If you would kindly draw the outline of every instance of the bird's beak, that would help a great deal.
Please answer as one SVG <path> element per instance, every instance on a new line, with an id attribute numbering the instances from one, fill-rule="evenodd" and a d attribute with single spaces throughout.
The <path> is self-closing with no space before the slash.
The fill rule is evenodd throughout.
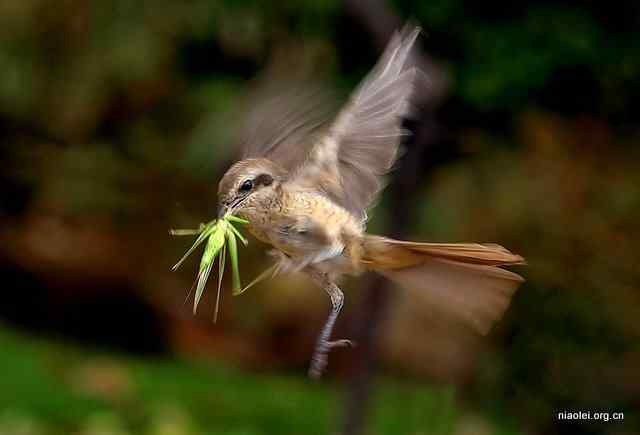
<path id="1" fill-rule="evenodd" d="M 227 205 L 221 204 L 220 204 L 218 208 L 218 219 L 220 219 L 224 218 L 227 214 L 229 210 L 229 208 Z"/>

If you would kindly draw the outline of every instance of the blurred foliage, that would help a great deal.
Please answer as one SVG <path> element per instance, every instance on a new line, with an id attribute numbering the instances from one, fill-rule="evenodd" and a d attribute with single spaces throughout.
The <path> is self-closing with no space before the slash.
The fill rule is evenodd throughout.
<path id="1" fill-rule="evenodd" d="M 477 134 L 467 139 L 483 150 L 478 160 L 442 170 L 429 189 L 429 202 L 425 212 L 443 239 L 454 237 L 493 240 L 498 234 L 512 246 L 520 246 L 530 265 L 524 272 L 529 282 L 510 310 L 501 340 L 501 357 L 487 357 L 476 393 L 481 397 L 509 396 L 511 404 L 525 407 L 523 413 L 532 421 L 538 422 L 559 409 L 615 409 L 627 411 L 627 424 L 632 427 L 640 422 L 633 411 L 639 387 L 633 374 L 638 363 L 640 327 L 636 311 L 640 300 L 637 285 L 640 280 L 634 248 L 640 241 L 633 229 L 640 204 L 640 185 L 637 181 L 637 151 L 617 142 L 602 123 L 592 119 L 573 120 L 534 112 L 522 115 L 518 123 L 516 136 L 524 151 L 490 151 L 487 135 Z M 444 219 L 433 210 L 447 209 Z M 501 168 L 499 178 L 495 174 L 497 165 Z"/>
<path id="2" fill-rule="evenodd" d="M 31 339 L 1 332 L 0 340 L 3 350 L 2 371 L 12 373 L 11 378 L 4 380 L 0 397 L 0 434 L 14 435 L 69 434 L 95 435 L 138 434 L 158 435 L 221 434 L 327 434 L 338 412 L 339 394 L 331 383 L 308 383 L 304 379 L 275 375 L 259 376 L 209 364 L 179 361 L 162 362 L 134 359 L 94 352 L 88 355 L 73 347 L 38 343 Z M 423 428 L 428 426 L 432 434 L 451 434 L 459 411 L 454 403 L 450 388 L 417 387 L 406 382 L 383 381 L 376 404 L 378 417 L 372 426 L 377 433 L 422 433 Z"/>
<path id="3" fill-rule="evenodd" d="M 605 5 L 595 2 L 521 2 L 509 5 L 495 1 L 477 3 L 460 0 L 442 0 L 419 2 L 398 0 L 398 6 L 409 16 L 416 16 L 425 26 L 425 44 L 431 52 L 443 57 L 449 62 L 456 80 L 453 92 L 472 107 L 483 112 L 501 110 L 520 110 L 534 103 L 540 103 L 554 109 L 596 113 L 607 116 L 618 116 L 627 121 L 628 110 L 633 106 L 639 91 L 636 78 L 640 73 L 640 46 L 637 33 L 638 5 L 616 1 Z"/>
<path id="4" fill-rule="evenodd" d="M 324 297 L 294 279 L 270 283 L 239 298 L 224 298 L 221 323 L 213 327 L 205 315 L 193 320 L 181 306 L 192 272 L 172 276 L 169 269 L 184 247 L 166 235 L 167 228 L 193 226 L 212 217 L 217 180 L 234 155 L 230 144 L 255 76 L 267 71 L 310 71 L 325 77 L 342 93 L 353 87 L 374 62 L 377 54 L 370 34 L 340 1 L 191 0 L 187 1 L 87 1 L 3 0 L 0 4 L 0 263 L 8 291 L 0 317 L 50 336 L 62 335 L 141 352 L 161 349 L 222 359 L 249 368 L 302 370 L 326 308 Z M 424 26 L 423 48 L 451 74 L 450 95 L 436 113 L 442 146 L 457 150 L 456 159 L 424 178 L 408 235 L 416 239 L 446 241 L 496 241 L 527 257 L 530 266 L 521 270 L 528 280 L 478 360 L 468 357 L 472 346 L 443 342 L 422 323 L 421 308 L 403 292 L 395 294 L 382 352 L 385 368 L 396 375 L 454 379 L 463 382 L 461 411 L 452 406 L 448 395 L 389 380 L 380 392 L 373 427 L 380 433 L 424 433 L 424 425 L 439 433 L 508 433 L 513 418 L 528 433 L 638 433 L 640 350 L 638 236 L 640 184 L 637 112 L 640 99 L 640 6 L 631 2 L 473 2 L 461 0 L 395 0 L 390 4 L 401 16 L 412 17 Z M 329 386 L 309 386 L 302 380 L 199 365 L 82 355 L 82 350 L 53 347 L 2 333 L 3 363 L 0 378 L 0 434 L 98 433 L 308 433 L 309 426 L 325 434 L 336 411 L 336 396 Z M 625 410 L 625 424 L 561 426 L 553 418 L 558 409 Z M 257 248 L 242 253 L 243 275 L 254 276 L 265 264 Z M 459 356 L 459 365 L 437 366 L 429 358 L 443 353 Z M 383 200 L 371 225 L 382 229 L 390 206 Z M 348 357 L 338 353 L 331 365 L 344 374 Z M 360 294 L 348 298 L 347 319 Z M 151 312 L 142 323 L 137 308 Z M 94 364 L 103 375 L 93 383 Z M 73 385 L 98 389 L 78 393 Z"/>

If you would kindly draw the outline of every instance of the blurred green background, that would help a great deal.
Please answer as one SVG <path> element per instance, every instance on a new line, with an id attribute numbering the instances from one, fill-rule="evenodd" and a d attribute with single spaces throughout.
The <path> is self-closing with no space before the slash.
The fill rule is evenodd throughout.
<path id="1" fill-rule="evenodd" d="M 0 306 L 0 435 L 79 434 L 230 434 L 334 434 L 344 416 L 345 386 L 353 374 L 352 357 L 359 349 L 333 352 L 328 375 L 320 384 L 308 381 L 304 374 L 316 335 L 327 313 L 326 295 L 294 279 L 265 282 L 237 299 L 224 293 L 221 319 L 213 325 L 211 295 L 195 318 L 183 302 L 195 274 L 194 258 L 175 274 L 169 270 L 190 242 L 168 237 L 167 229 L 192 227 L 213 217 L 217 181 L 234 157 L 231 139 L 255 77 L 267 70 L 313 71 L 344 96 L 372 66 L 392 28 L 410 18 L 424 26 L 421 48 L 432 81 L 422 105 L 429 109 L 412 123 L 419 132 L 413 146 L 427 146 L 417 162 L 419 173 L 404 235 L 418 240 L 499 242 L 527 258 L 529 266 L 518 270 L 527 278 L 506 317 L 485 341 L 455 341 L 444 331 L 430 329 L 422 308 L 404 292 L 394 292 L 383 324 L 375 392 L 365 434 L 640 434 L 640 269 L 638 262 L 640 203 L 640 130 L 636 121 L 640 105 L 640 7 L 637 3 L 584 1 L 469 2 L 460 0 L 320 1 L 189 0 L 175 1 L 1 0 L 0 7 L 0 267 L 3 291 Z M 624 422 L 557 422 L 559 410 L 624 411 Z M 337 334 L 349 335 L 366 290 L 352 281 Z M 254 241 L 240 256 L 244 280 L 259 274 L 265 263 L 264 248 Z M 372 215 L 372 228 L 383 232 L 402 210 L 393 209 L 393 187 Z"/>

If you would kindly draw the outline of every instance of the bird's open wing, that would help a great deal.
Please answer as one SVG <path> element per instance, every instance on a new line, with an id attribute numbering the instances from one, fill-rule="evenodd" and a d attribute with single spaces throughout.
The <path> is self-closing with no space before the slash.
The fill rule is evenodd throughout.
<path id="1" fill-rule="evenodd" d="M 358 217 L 366 220 L 366 211 L 385 183 L 384 177 L 391 169 L 397 157 L 401 138 L 408 133 L 402 127 L 402 120 L 409 112 L 409 101 L 417 70 L 408 66 L 411 50 L 420 30 L 416 28 L 406 28 L 401 32 L 395 34 L 376 65 L 351 96 L 324 136 L 315 143 L 305 162 L 292 177 L 291 182 L 300 188 L 320 190 Z"/>
<path id="2" fill-rule="evenodd" d="M 264 82 L 257 85 L 255 91 L 249 95 L 244 122 L 238 141 L 242 151 L 242 158 L 267 158 L 275 162 L 289 172 L 303 164 L 311 148 L 328 125 L 334 114 L 335 100 L 330 92 L 319 83 L 308 80 L 303 84 L 301 80 L 296 79 L 286 80 L 282 78 L 275 80 L 269 77 Z"/>

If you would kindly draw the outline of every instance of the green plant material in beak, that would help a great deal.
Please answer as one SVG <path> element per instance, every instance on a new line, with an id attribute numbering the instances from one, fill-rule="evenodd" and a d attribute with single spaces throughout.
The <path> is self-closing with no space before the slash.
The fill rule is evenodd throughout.
<path id="1" fill-rule="evenodd" d="M 214 321 L 217 321 L 220 299 L 222 278 L 224 273 L 227 251 L 229 255 L 232 269 L 232 276 L 233 294 L 238 294 L 243 291 L 240 278 L 238 260 L 237 238 L 245 245 L 249 243 L 234 226 L 233 223 L 248 224 L 246 220 L 232 216 L 225 216 L 224 218 L 211 221 L 206 224 L 201 224 L 197 230 L 171 230 L 169 234 L 178 236 L 185 235 L 199 235 L 194 243 L 179 261 L 171 268 L 175 271 L 198 246 L 208 239 L 204 252 L 201 259 L 195 285 L 196 287 L 193 310 L 195 315 L 205 287 L 216 257 L 219 257 L 219 265 L 218 290 L 214 317 Z"/>

